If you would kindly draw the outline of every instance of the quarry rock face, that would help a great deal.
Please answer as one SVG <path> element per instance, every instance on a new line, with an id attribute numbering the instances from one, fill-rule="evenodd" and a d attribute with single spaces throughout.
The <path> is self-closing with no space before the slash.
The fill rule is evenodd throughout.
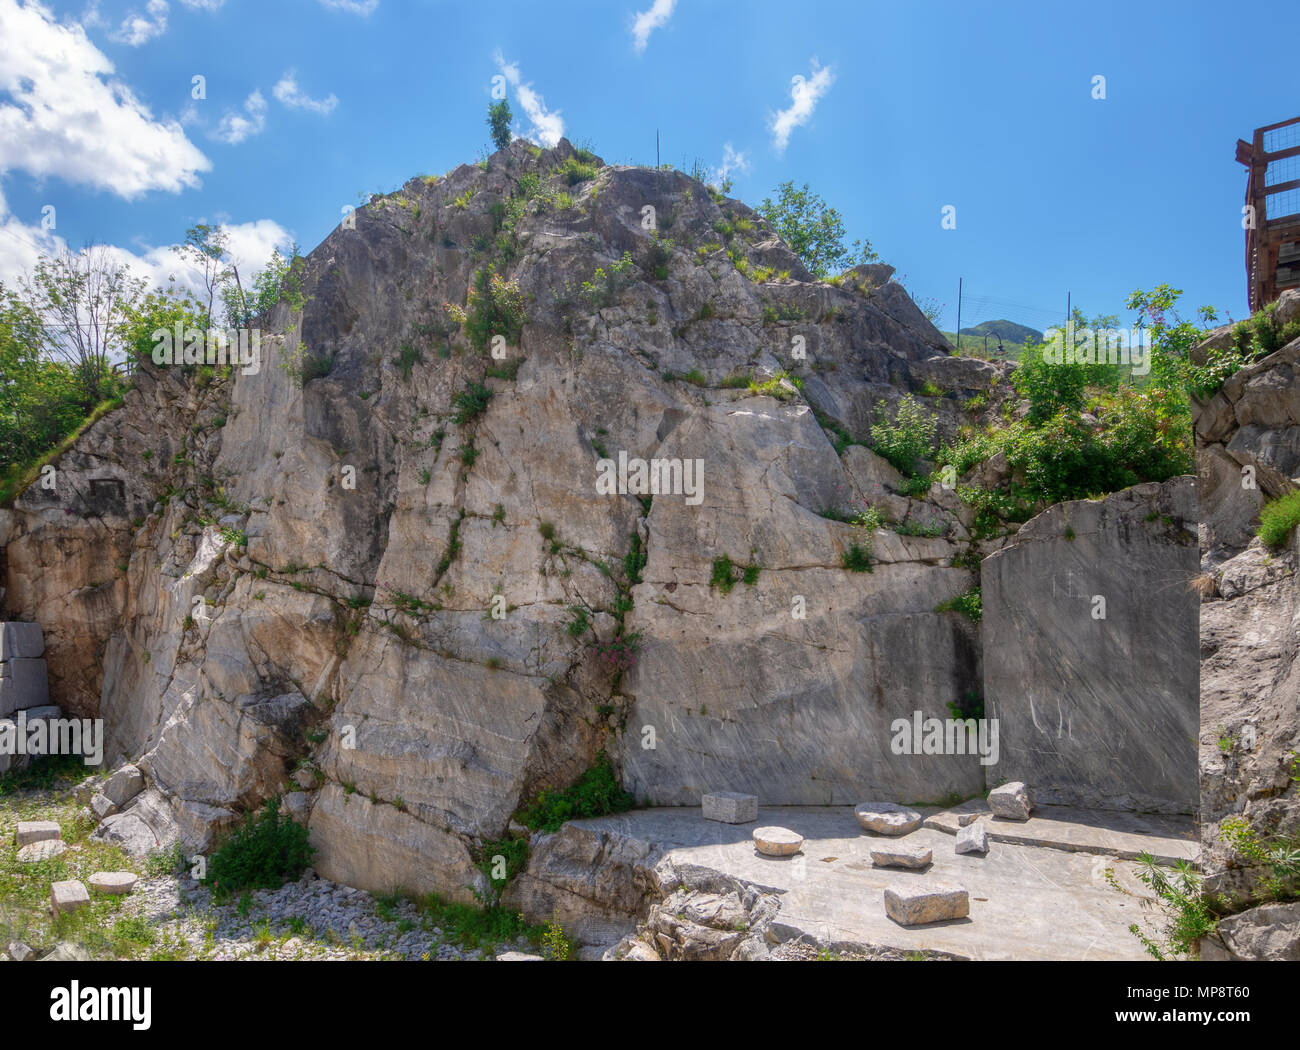
<path id="1" fill-rule="evenodd" d="M 1052 661 L 1025 641 L 1039 618 L 1072 644 L 1071 670 L 1108 664 L 1093 705 L 1121 705 L 1139 683 L 1147 719 L 1186 718 L 1174 656 L 1155 657 L 1145 670 L 1167 684 L 1152 697 L 1140 682 L 1115 676 L 1153 653 L 1146 636 L 1120 632 L 1103 661 L 1043 566 L 1072 550 L 1061 538 L 1059 509 L 1035 520 L 1006 552 L 1006 538 L 974 541 L 971 508 L 939 485 L 908 497 L 902 476 L 866 447 L 877 414 L 916 394 L 951 440 L 966 418 L 962 404 L 978 393 L 996 412 L 1008 397 L 1007 366 L 953 356 L 886 266 L 856 267 L 837 284 L 817 281 L 754 211 L 679 173 L 596 165 L 595 177 L 570 179 L 568 142 L 540 153 L 518 141 L 488 162 L 414 180 L 356 212 L 355 228 L 336 228 L 295 270 L 301 307 L 286 299 L 263 318 L 259 363 L 226 374 L 142 365 L 123 407 L 94 423 L 59 461 L 53 488 L 31 487 L 0 516 L 5 614 L 43 626 L 52 703 L 105 721 L 107 764 L 133 767 L 94 836 L 141 853 L 179 842 L 207 851 L 232 823 L 269 797 L 295 789 L 293 817 L 306 822 L 322 877 L 387 893 L 397 886 L 469 903 L 488 889 L 480 849 L 509 833 L 513 813 L 543 790 L 571 786 L 603 753 L 640 804 L 693 806 L 721 787 L 770 805 L 904 802 L 981 794 L 1011 771 L 986 772 L 977 755 L 895 754 L 890 726 L 976 692 L 1010 636 L 1018 681 L 1037 689 L 1033 706 L 1005 686 L 995 693 L 1007 743 L 1031 741 L 1039 696 L 1056 696 L 1074 679 L 1058 677 Z M 550 875 L 511 881 L 504 902 L 536 918 L 621 927 L 645 911 L 647 861 L 633 847 L 566 829 L 533 841 Z M 1150 558 L 1158 574 L 1182 567 L 1185 511 L 1181 485 L 1149 486 L 1071 511 L 1076 555 L 1098 566 L 1124 625 L 1133 611 L 1123 604 Z M 983 624 L 936 608 L 979 582 L 971 565 L 985 558 L 985 606 L 1028 602 L 1033 622 Z M 1126 751 L 1136 783 L 1107 797 L 1186 799 L 1171 759 Z M 681 927 L 658 929 L 675 953 L 761 952 Z M 1143 610 L 1161 645 L 1185 642 L 1167 622 L 1172 590 Z M 485 332 L 475 328 L 476 275 L 502 295 Z M 874 505 L 910 536 L 885 527 L 870 534 L 843 519 Z M 1042 766 L 1015 773 L 1038 793 Z M 633 478 L 654 476 L 660 491 L 641 491 Z"/>
<path id="2" fill-rule="evenodd" d="M 1202 572 L 1199 765 L 1202 862 L 1208 891 L 1226 894 L 1240 906 L 1264 899 L 1260 881 L 1270 874 L 1266 866 L 1235 849 L 1231 842 L 1234 825 L 1269 843 L 1300 833 L 1300 805 L 1295 758 L 1300 748 L 1300 538 L 1293 532 L 1277 550 L 1266 547 L 1254 536 L 1260 505 L 1295 490 L 1300 472 L 1300 392 L 1296 372 L 1300 340 L 1294 341 L 1231 376 L 1213 398 L 1195 406 L 1199 481 L 1205 523 L 1202 534 Z M 1243 958 L 1272 957 L 1261 945 L 1291 944 L 1294 953 L 1295 919 L 1263 906 L 1220 923 L 1223 943 Z M 1300 293 L 1288 290 L 1279 300 L 1276 317 L 1283 322 L 1300 313 Z M 1243 484 L 1243 467 L 1254 468 L 1255 487 Z M 1214 947 L 1203 945 L 1203 958 L 1214 957 Z"/>
<path id="3" fill-rule="evenodd" d="M 1074 501 L 1052 506 L 1026 523 L 1008 546 L 983 561 L 982 569 L 985 711 L 999 720 L 1001 753 L 994 777 L 1028 784 L 1036 802 L 1188 814 L 1196 809 L 1195 741 L 1198 731 L 1197 593 L 1192 584 L 1198 573 L 1196 491 L 1191 476 L 1133 487 L 1095 501 Z"/>

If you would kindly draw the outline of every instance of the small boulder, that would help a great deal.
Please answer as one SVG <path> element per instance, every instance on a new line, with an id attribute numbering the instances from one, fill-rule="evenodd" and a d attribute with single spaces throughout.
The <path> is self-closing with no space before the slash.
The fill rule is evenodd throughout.
<path id="1" fill-rule="evenodd" d="M 100 821 L 118 812 L 118 807 L 106 795 L 97 792 L 91 798 L 89 806 L 97 821 Z"/>
<path id="2" fill-rule="evenodd" d="M 68 942 L 59 942 L 38 961 L 72 962 L 77 961 L 91 961 L 91 956 L 85 949 L 78 945 Z"/>
<path id="3" fill-rule="evenodd" d="M 10 960 L 22 962 L 30 960 L 33 956 L 33 951 L 31 947 L 21 942 L 15 942 L 8 943 L 6 952 Z"/>
<path id="4" fill-rule="evenodd" d="M 956 854 L 966 854 L 971 853 L 986 854 L 988 850 L 987 831 L 982 823 L 974 823 L 959 830 L 956 838 L 955 849 Z"/>
<path id="5" fill-rule="evenodd" d="M 66 914 L 88 905 L 90 900 L 87 888 L 79 881 L 73 880 L 55 882 L 51 884 L 51 903 L 55 916 Z"/>
<path id="6" fill-rule="evenodd" d="M 874 865 L 880 867 L 892 867 L 912 869 L 923 869 L 932 863 L 932 850 L 908 847 L 903 845 L 894 845 L 871 849 L 870 855 Z"/>
<path id="7" fill-rule="evenodd" d="M 16 838 L 16 844 L 20 847 L 36 842 L 61 838 L 60 827 L 56 821 L 21 821 L 17 823 Z"/>
<path id="8" fill-rule="evenodd" d="M 898 889 L 888 887 L 884 892 L 885 911 L 890 918 L 902 925 L 918 925 L 967 917 L 969 913 L 969 892 L 964 888 L 953 884 L 927 880 Z"/>
<path id="9" fill-rule="evenodd" d="M 102 794 L 106 797 L 119 809 L 123 807 L 144 789 L 145 783 L 143 773 L 135 765 L 127 764 L 115 771 L 103 785 Z"/>
<path id="10" fill-rule="evenodd" d="M 1028 820 L 1033 807 L 1032 800 L 1024 783 L 1016 781 L 1008 783 L 992 790 L 988 796 L 988 804 L 994 816 L 1003 819 L 1022 821 Z"/>
<path id="11" fill-rule="evenodd" d="M 768 826 L 755 829 L 753 835 L 755 846 L 759 853 L 769 856 L 789 856 L 798 852 L 803 842 L 803 837 L 789 829 L 773 826 Z"/>
<path id="12" fill-rule="evenodd" d="M 968 813 L 960 813 L 957 817 L 957 823 L 960 828 L 964 828 L 974 823 L 979 817 L 980 813 L 970 812 Z"/>
<path id="13" fill-rule="evenodd" d="M 915 830 L 921 826 L 923 818 L 920 813 L 907 807 L 891 803 L 863 803 L 856 807 L 855 814 L 860 826 L 864 829 L 881 835 L 900 836 Z"/>
<path id="14" fill-rule="evenodd" d="M 97 893 L 112 895 L 125 895 L 130 893 L 138 881 L 138 875 L 128 871 L 115 871 L 111 872 L 97 872 L 91 875 L 88 880 L 90 889 Z"/>
<path id="15" fill-rule="evenodd" d="M 16 860 L 23 864 L 35 863 L 56 857 L 67 851 L 68 847 L 63 841 L 56 839 L 49 839 L 34 842 L 22 847 L 17 851 Z"/>

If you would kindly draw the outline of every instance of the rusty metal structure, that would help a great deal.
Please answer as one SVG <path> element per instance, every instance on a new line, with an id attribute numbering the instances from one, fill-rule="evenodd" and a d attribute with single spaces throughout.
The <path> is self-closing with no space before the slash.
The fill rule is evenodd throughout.
<path id="1" fill-rule="evenodd" d="M 1289 120 L 1255 129 L 1251 143 L 1240 139 L 1236 143 L 1236 160 L 1249 170 L 1243 218 L 1246 236 L 1246 262 L 1249 308 L 1253 312 L 1276 300 L 1281 291 L 1300 286 L 1300 116 Z"/>

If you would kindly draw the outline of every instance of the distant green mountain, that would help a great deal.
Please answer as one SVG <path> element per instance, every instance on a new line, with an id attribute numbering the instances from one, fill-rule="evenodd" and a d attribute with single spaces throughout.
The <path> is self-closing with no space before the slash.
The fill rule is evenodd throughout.
<path id="1" fill-rule="evenodd" d="M 961 329 L 960 350 L 963 354 L 983 356 L 987 345 L 988 356 L 1017 360 L 1026 344 L 1043 342 L 1043 332 L 1005 319 L 988 321 Z M 959 345 L 955 333 L 945 331 L 944 335 L 955 348 Z M 999 342 L 1002 347 L 999 356 Z"/>

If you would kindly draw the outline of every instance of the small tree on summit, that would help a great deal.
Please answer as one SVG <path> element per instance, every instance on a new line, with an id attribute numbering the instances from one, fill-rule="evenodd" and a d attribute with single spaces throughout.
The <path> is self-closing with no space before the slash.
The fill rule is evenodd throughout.
<path id="1" fill-rule="evenodd" d="M 869 242 L 855 241 L 850 248 L 844 245 L 845 228 L 840 213 L 811 190 L 806 182 L 801 189 L 796 189 L 792 180 L 778 185 L 779 201 L 775 203 L 768 197 L 757 209 L 779 235 L 802 260 L 815 277 L 823 279 L 838 271 L 862 263 L 869 263 L 878 259 Z"/>
<path id="2" fill-rule="evenodd" d="M 489 105 L 487 122 L 491 130 L 491 137 L 495 147 L 499 150 L 509 145 L 512 137 L 510 129 L 510 124 L 513 115 L 507 100 L 504 98 Z"/>

